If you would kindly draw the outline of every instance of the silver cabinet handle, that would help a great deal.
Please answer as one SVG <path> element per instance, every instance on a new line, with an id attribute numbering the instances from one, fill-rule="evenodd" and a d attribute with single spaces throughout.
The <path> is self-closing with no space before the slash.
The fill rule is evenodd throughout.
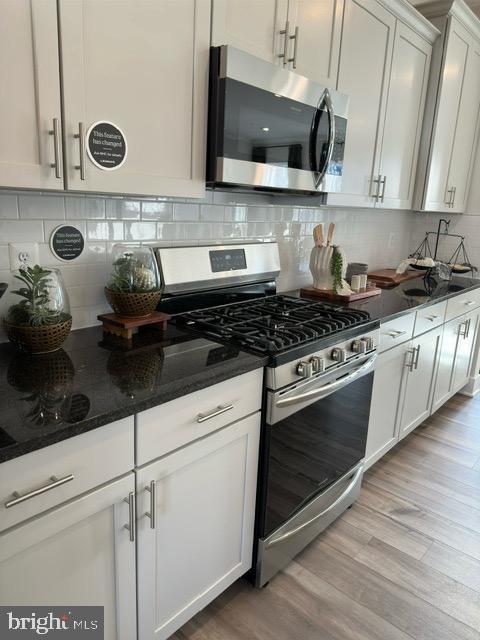
<path id="1" fill-rule="evenodd" d="M 448 207 L 452 207 L 453 205 L 453 199 L 454 187 L 453 187 L 449 189 L 445 192 L 450 195 L 449 196 L 447 200 L 445 202 Z"/>
<path id="2" fill-rule="evenodd" d="M 80 122 L 78 124 L 78 133 L 74 134 L 74 138 L 79 140 L 79 165 L 75 165 L 75 169 L 80 171 L 80 179 L 85 181 L 85 130 L 84 123 Z"/>
<path id="3" fill-rule="evenodd" d="M 467 306 L 472 306 L 476 304 L 476 302 L 472 300 L 468 301 L 467 300 L 464 304 Z"/>
<path id="4" fill-rule="evenodd" d="M 409 370 L 411 372 L 418 367 L 419 347 L 413 347 L 407 351 L 407 353 L 412 355 L 410 362 L 406 362 L 405 365 Z"/>
<path id="5" fill-rule="evenodd" d="M 267 548 L 284 541 L 290 538 L 311 525 L 331 511 L 340 503 L 345 499 L 355 486 L 363 472 L 363 465 L 361 465 L 352 478 L 350 483 L 338 498 L 334 500 L 334 502 L 325 509 L 310 519 L 291 530 L 278 537 L 273 539 L 267 544 Z"/>
<path id="6" fill-rule="evenodd" d="M 129 531 L 129 538 L 131 542 L 135 542 L 135 530 L 136 526 L 135 519 L 136 507 L 135 492 L 133 491 L 129 493 L 128 498 L 124 498 L 124 502 L 128 503 L 129 509 L 129 524 L 124 525 L 124 528 Z"/>
<path id="7" fill-rule="evenodd" d="M 407 333 L 406 331 L 402 331 L 394 330 L 390 332 L 389 331 L 387 335 L 388 335 L 393 338 L 396 339 Z"/>
<path id="8" fill-rule="evenodd" d="M 379 173 L 377 177 L 372 179 L 372 183 L 377 185 L 376 192 L 370 196 L 374 198 L 376 202 L 378 202 L 380 197 L 380 189 L 382 176 Z"/>
<path id="9" fill-rule="evenodd" d="M 17 492 L 13 492 L 14 499 L 6 502 L 5 504 L 5 508 L 9 508 L 19 504 L 31 498 L 35 497 L 64 484 L 73 480 L 74 478 L 73 474 L 70 474 L 59 479 L 55 476 L 51 476 L 49 483 L 27 493 L 22 495 Z"/>
<path id="10" fill-rule="evenodd" d="M 150 511 L 144 514 L 150 519 L 150 528 L 155 530 L 156 524 L 156 481 L 152 480 L 149 485 L 145 486 L 145 490 L 150 493 Z"/>
<path id="11" fill-rule="evenodd" d="M 228 404 L 226 405 L 219 405 L 216 409 L 209 413 L 205 414 L 199 413 L 197 416 L 197 423 L 201 423 L 208 420 L 213 418 L 234 408 L 233 404 Z"/>
<path id="12" fill-rule="evenodd" d="M 293 69 L 297 69 L 297 59 L 298 43 L 299 27 L 297 26 L 296 25 L 294 35 L 289 36 L 289 39 L 294 41 L 294 44 L 293 57 L 288 59 L 288 62 L 292 62 L 293 64 L 292 65 Z"/>
<path id="13" fill-rule="evenodd" d="M 432 322 L 433 322 L 440 317 L 437 315 L 428 315 L 430 316 L 425 316 L 426 318 L 427 319 L 431 321 Z"/>
<path id="14" fill-rule="evenodd" d="M 383 203 L 384 201 L 386 185 L 387 177 L 385 176 L 383 176 L 380 181 L 379 185 L 379 189 L 381 184 L 382 187 L 381 194 L 379 197 L 380 201 Z"/>
<path id="15" fill-rule="evenodd" d="M 414 369 L 417 370 L 418 368 L 421 345 L 418 345 L 416 348 L 416 353 L 414 361 Z"/>
<path id="16" fill-rule="evenodd" d="M 452 203 L 451 205 L 453 208 L 455 204 L 456 194 L 456 186 L 454 186 L 453 189 L 452 199 Z"/>
<path id="17" fill-rule="evenodd" d="M 58 118 L 53 118 L 53 129 L 49 131 L 49 134 L 53 136 L 54 140 L 54 162 L 50 166 L 55 169 L 55 178 L 62 179 L 61 164 L 61 149 L 60 126 L 60 122 Z"/>
<path id="18" fill-rule="evenodd" d="M 469 334 L 471 320 L 470 318 L 463 321 L 459 324 L 459 335 L 465 339 L 468 338 Z M 465 325 L 465 327 L 463 331 L 462 330 L 462 326 Z"/>
<path id="19" fill-rule="evenodd" d="M 283 53 L 278 54 L 278 58 L 281 58 L 283 61 L 283 66 L 284 68 L 287 64 L 287 55 L 289 39 L 290 38 L 289 33 L 289 21 L 287 20 L 285 24 L 285 28 L 282 30 L 280 30 L 280 34 L 285 36 L 284 37 L 284 42 Z"/>

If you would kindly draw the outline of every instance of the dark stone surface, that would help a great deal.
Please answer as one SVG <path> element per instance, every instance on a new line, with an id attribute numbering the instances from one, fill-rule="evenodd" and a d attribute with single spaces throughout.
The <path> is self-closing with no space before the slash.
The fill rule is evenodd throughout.
<path id="1" fill-rule="evenodd" d="M 426 281 L 421 277 L 413 279 L 389 289 L 382 289 L 381 295 L 368 298 L 352 303 L 346 306 L 368 311 L 372 318 L 385 322 L 415 310 L 461 294 L 480 287 L 480 279 L 475 279 L 464 277 L 453 277 L 451 281 L 447 282 L 436 279 Z M 293 291 L 289 295 L 299 295 L 299 291 Z"/>
<path id="2" fill-rule="evenodd" d="M 9 343 L 0 344 L 0 463 L 109 423 L 257 368 L 263 367 L 268 359 L 246 353 L 233 346 L 226 346 L 170 326 L 166 335 L 149 329 L 134 341 L 134 349 L 126 350 L 114 339 L 104 343 L 101 328 L 97 327 L 72 332 L 62 350 L 42 356 L 32 356 L 19 352 Z"/>

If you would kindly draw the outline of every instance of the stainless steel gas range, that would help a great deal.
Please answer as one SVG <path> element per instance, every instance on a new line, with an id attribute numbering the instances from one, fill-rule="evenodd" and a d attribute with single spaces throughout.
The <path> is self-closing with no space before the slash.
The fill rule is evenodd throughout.
<path id="1" fill-rule="evenodd" d="M 157 248 L 157 255 L 163 286 L 161 309 L 173 314 L 176 323 L 204 335 L 268 356 L 265 379 L 263 418 L 257 499 L 255 558 L 252 576 L 256 586 L 263 586 L 300 551 L 357 499 L 361 484 L 380 322 L 371 319 L 367 312 L 313 300 L 276 294 L 275 279 L 280 269 L 277 243 L 250 243 L 216 246 Z"/>

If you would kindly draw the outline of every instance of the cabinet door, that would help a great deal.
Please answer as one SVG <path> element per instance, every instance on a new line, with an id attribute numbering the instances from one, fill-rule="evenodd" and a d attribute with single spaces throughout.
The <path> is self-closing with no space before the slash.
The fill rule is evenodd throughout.
<path id="1" fill-rule="evenodd" d="M 123 526 L 129 524 L 129 507 L 124 501 L 135 488 L 134 475 L 130 475 L 34 519 L 28 520 L 25 524 L 0 535 L 0 602 L 1 606 L 18 605 L 37 605 L 41 606 L 62 605 L 70 606 L 97 605 L 104 607 L 105 625 L 105 640 L 132 640 L 136 635 L 135 543 L 130 541 L 129 532 Z"/>
<path id="2" fill-rule="evenodd" d="M 443 334 L 438 359 L 438 365 L 434 392 L 431 413 L 435 412 L 442 405 L 452 396 L 452 388 L 454 365 L 461 319 L 458 318 L 445 324 L 443 330 Z"/>
<path id="3" fill-rule="evenodd" d="M 293 58 L 295 51 L 294 47 L 296 43 L 296 53 L 295 68 L 293 60 L 288 64 L 289 68 L 294 69 L 296 72 L 331 88 L 336 88 L 343 14 L 344 0 L 290 0 L 288 14 L 290 28 L 294 37 L 289 48 L 289 59 Z"/>
<path id="4" fill-rule="evenodd" d="M 410 209 L 412 204 L 417 161 L 424 111 L 432 48 L 430 44 L 398 20 L 396 31 L 388 95 L 388 101 L 384 129 L 379 173 L 385 177 L 385 184 L 382 188 L 382 201 L 377 203 L 378 207 Z"/>
<path id="5" fill-rule="evenodd" d="M 400 439 L 404 437 L 430 415 L 430 409 L 436 371 L 437 357 L 439 350 L 443 327 L 440 327 L 413 340 L 407 357 L 408 373 L 406 381 L 405 393 L 399 435 Z"/>
<path id="6" fill-rule="evenodd" d="M 459 108 L 467 63 L 471 38 L 468 32 L 453 18 L 449 18 L 447 30 L 444 62 L 442 68 L 442 75 L 438 94 L 433 134 L 431 144 L 430 155 L 425 194 L 424 209 L 436 211 L 451 211 L 447 204 L 450 200 L 452 194 L 446 192 L 451 188 L 448 184 L 448 177 L 458 119 Z M 462 167 L 465 163 L 465 158 L 462 158 Z"/>
<path id="7" fill-rule="evenodd" d="M 331 194 L 328 198 L 328 204 L 343 205 L 374 206 L 375 198 L 371 196 L 376 193 L 380 185 L 372 182 L 379 172 L 379 150 L 382 136 L 377 134 L 383 126 L 387 96 L 388 76 L 390 72 L 396 19 L 393 15 L 374 0 L 346 0 L 345 7 L 338 79 L 338 90 L 348 95 L 350 99 L 341 194 Z"/>
<path id="8" fill-rule="evenodd" d="M 365 458 L 365 467 L 369 467 L 385 454 L 398 440 L 398 425 L 401 411 L 406 373 L 406 355 L 412 344 L 407 342 L 379 355 L 375 372 Z"/>
<path id="9" fill-rule="evenodd" d="M 251 567 L 257 469 L 260 413 L 257 413 L 188 446 L 138 471 L 137 478 L 139 514 L 154 513 L 154 518 L 140 517 L 138 524 L 138 566 L 139 640 L 165 639 Z"/>
<path id="10" fill-rule="evenodd" d="M 466 209 L 477 143 L 480 100 L 480 44 L 472 38 L 469 48 L 457 121 L 448 179 L 448 189 L 454 187 L 452 212 L 463 213 Z"/>
<path id="11" fill-rule="evenodd" d="M 285 41 L 284 35 L 279 32 L 285 29 L 287 17 L 288 0 L 220 0 L 212 0 L 212 46 L 219 46 L 228 44 L 268 61 L 281 63 L 281 59 L 277 56 L 284 51 Z"/>
<path id="12" fill-rule="evenodd" d="M 471 365 L 476 343 L 479 318 L 478 310 L 466 315 L 460 322 L 458 329 L 458 341 L 455 360 L 455 366 L 453 375 L 452 392 L 455 393 L 467 384 L 469 377 Z"/>
<path id="13" fill-rule="evenodd" d="M 0 187 L 63 189 L 61 147 L 61 115 L 56 0 L 43 0 L 39 3 L 28 0 L 0 0 Z M 56 119 L 56 135 L 51 134 Z"/>
<path id="14" fill-rule="evenodd" d="M 208 0 L 120 0 L 113 6 L 109 0 L 59 0 L 63 79 L 67 188 L 71 190 L 199 197 L 204 194 L 204 155 L 210 22 L 210 4 Z M 110 121 L 123 132 L 128 149 L 125 162 L 114 170 L 97 168 L 81 149 L 85 134 L 91 125 L 99 121 Z M 78 140 L 79 128 L 84 135 Z"/>

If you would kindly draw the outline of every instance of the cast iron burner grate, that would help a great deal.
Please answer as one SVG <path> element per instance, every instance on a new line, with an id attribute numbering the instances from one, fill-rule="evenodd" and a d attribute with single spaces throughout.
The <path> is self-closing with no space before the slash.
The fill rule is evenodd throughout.
<path id="1" fill-rule="evenodd" d="M 262 353 L 276 353 L 370 321 L 370 314 L 365 311 L 345 308 L 337 305 L 278 295 L 254 300 L 180 314 L 175 319 L 180 324 L 184 324 L 209 336 L 235 342 L 240 345 Z"/>

